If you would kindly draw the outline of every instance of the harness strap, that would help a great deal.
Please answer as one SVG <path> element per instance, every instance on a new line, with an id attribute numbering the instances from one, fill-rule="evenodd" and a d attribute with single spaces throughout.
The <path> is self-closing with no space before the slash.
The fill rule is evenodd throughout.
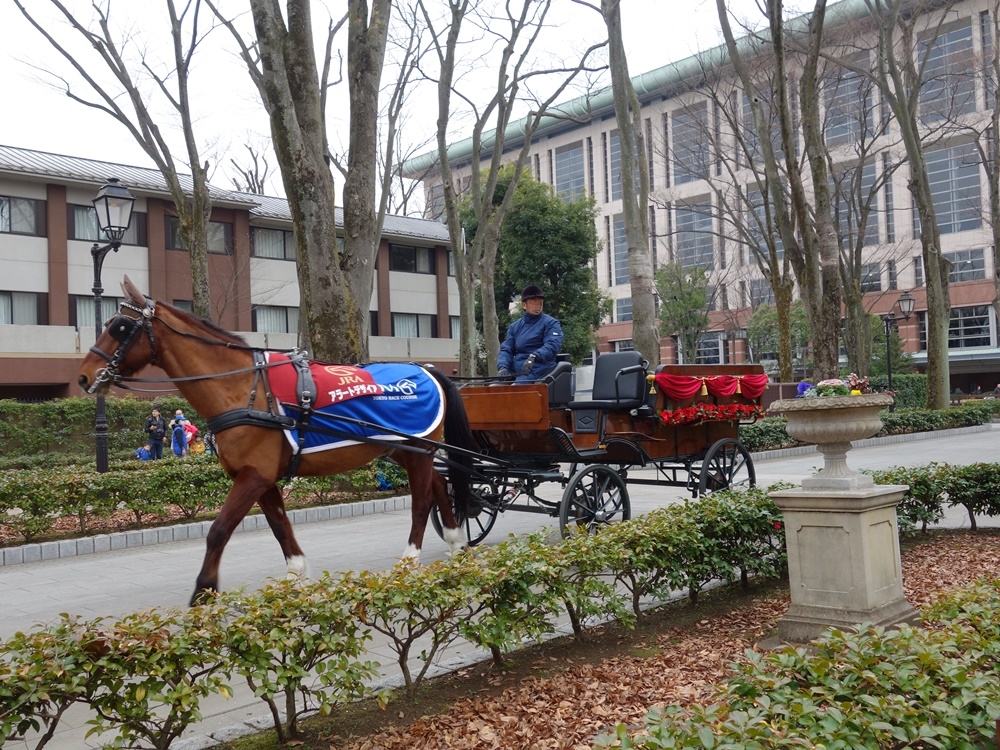
<path id="1" fill-rule="evenodd" d="M 297 399 L 300 411 L 299 419 L 300 423 L 297 428 L 297 444 L 289 461 L 285 476 L 287 480 L 296 474 L 301 458 L 307 431 L 313 411 L 317 391 L 311 372 L 310 363 L 300 351 L 288 356 L 297 373 Z M 270 395 L 270 387 L 267 391 Z"/>

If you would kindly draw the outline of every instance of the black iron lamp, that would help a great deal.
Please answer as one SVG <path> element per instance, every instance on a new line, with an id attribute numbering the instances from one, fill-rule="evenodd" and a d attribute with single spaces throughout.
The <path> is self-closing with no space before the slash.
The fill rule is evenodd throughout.
<path id="1" fill-rule="evenodd" d="M 888 389 L 893 391 L 892 378 L 891 351 L 891 334 L 894 327 L 902 320 L 908 320 L 914 311 L 915 299 L 907 289 L 899 297 L 896 303 L 899 309 L 900 315 L 896 315 L 892 309 L 882 317 L 884 328 L 886 344 L 886 356 Z M 889 407 L 890 412 L 894 410 L 894 401 Z"/>
<path id="2" fill-rule="evenodd" d="M 94 284 L 93 288 L 95 320 L 95 340 L 100 337 L 103 322 L 102 307 L 103 287 L 101 277 L 104 260 L 109 251 L 117 252 L 122 243 L 123 238 L 130 226 L 135 200 L 125 185 L 121 184 L 118 178 L 108 178 L 107 183 L 101 187 L 93 201 L 98 223 L 99 233 L 103 233 L 111 242 L 102 246 L 95 242 L 91 250 L 94 268 Z M 104 393 L 97 393 L 95 431 L 96 439 L 96 470 L 102 473 L 108 471 L 108 435 Z"/>

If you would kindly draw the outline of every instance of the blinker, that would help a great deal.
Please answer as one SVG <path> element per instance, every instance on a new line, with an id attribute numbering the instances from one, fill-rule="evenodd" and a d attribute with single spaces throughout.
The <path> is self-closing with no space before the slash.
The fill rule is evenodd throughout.
<path id="1" fill-rule="evenodd" d="M 141 324 L 136 320 L 123 315 L 118 315 L 109 323 L 107 328 L 109 335 L 120 343 L 126 343 L 133 332 L 134 328 Z"/>

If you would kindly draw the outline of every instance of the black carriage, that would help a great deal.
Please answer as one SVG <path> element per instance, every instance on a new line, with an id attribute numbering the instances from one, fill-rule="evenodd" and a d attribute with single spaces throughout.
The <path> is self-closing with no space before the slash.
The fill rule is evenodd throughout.
<path id="1" fill-rule="evenodd" d="M 752 458 L 738 438 L 738 425 L 756 419 L 767 380 L 760 365 L 662 365 L 651 374 L 637 351 L 600 354 L 595 365 L 591 399 L 572 401 L 572 370 L 569 362 L 560 362 L 544 382 L 525 385 L 501 384 L 470 384 L 460 389 L 470 423 L 484 451 L 474 467 L 474 499 L 466 523 L 470 546 L 485 539 L 501 513 L 511 510 L 539 513 L 558 518 L 564 536 L 574 527 L 592 528 L 630 518 L 629 483 L 686 488 L 694 497 L 738 485 L 753 485 L 756 481 Z M 564 487 L 560 500 L 540 498 L 536 489 L 551 482 Z M 441 535 L 441 519 L 434 509 L 431 522 Z M 654 469 L 655 476 L 636 476 L 634 469 Z"/>

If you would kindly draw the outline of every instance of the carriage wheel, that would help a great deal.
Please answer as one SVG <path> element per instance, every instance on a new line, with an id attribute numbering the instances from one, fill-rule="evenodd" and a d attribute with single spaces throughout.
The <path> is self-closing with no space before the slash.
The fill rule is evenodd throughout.
<path id="1" fill-rule="evenodd" d="M 474 483 L 471 490 L 469 512 L 464 524 L 469 547 L 473 547 L 479 544 L 488 534 L 492 528 L 500 511 L 495 500 L 498 494 L 498 490 L 496 486 L 486 483 Z M 438 535 L 443 539 L 444 528 L 438 508 L 435 504 L 431 509 L 430 515 L 432 524 Z M 454 514 L 454 501 L 452 508 Z"/>
<path id="2" fill-rule="evenodd" d="M 727 438 L 718 441 L 709 448 L 701 465 L 699 485 L 699 495 L 703 496 L 718 491 L 736 487 L 748 487 L 756 485 L 756 477 L 751 455 L 738 440 Z"/>
<path id="3" fill-rule="evenodd" d="M 572 476 L 563 494 L 560 510 L 560 531 L 564 537 L 569 535 L 574 527 L 585 529 L 590 534 L 605 525 L 630 519 L 630 504 L 626 484 L 620 475 L 608 466 L 596 464 L 584 468 Z"/>

